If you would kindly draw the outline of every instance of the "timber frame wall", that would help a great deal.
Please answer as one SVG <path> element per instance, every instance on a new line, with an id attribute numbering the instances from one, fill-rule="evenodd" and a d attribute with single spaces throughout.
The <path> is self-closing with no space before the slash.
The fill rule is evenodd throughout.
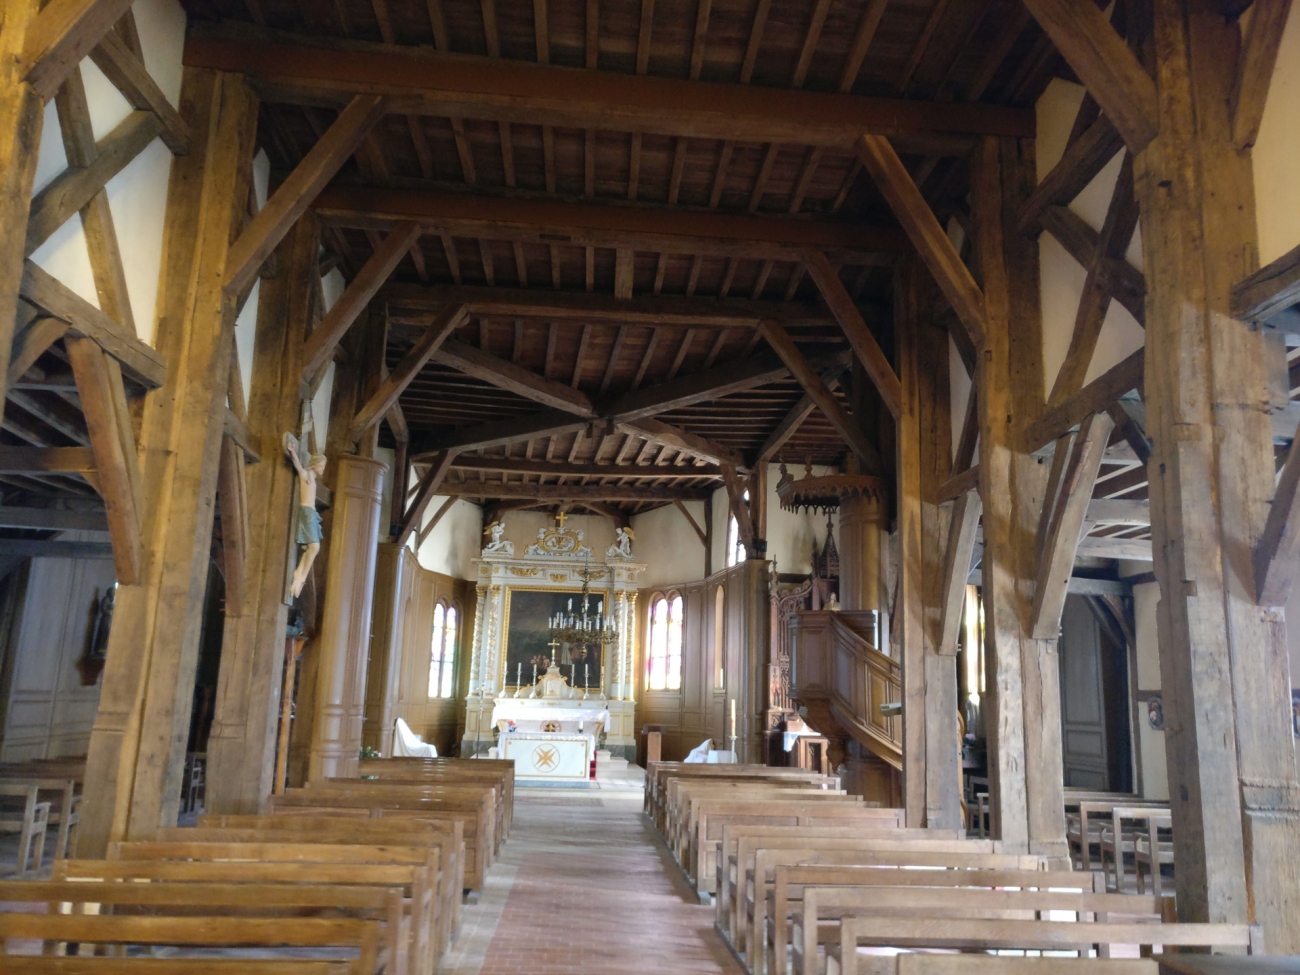
<path id="1" fill-rule="evenodd" d="M 616 429 L 693 452 L 694 476 L 722 481 L 749 553 L 765 552 L 765 464 L 751 482 L 744 456 L 649 415 L 792 376 L 842 440 L 854 468 L 893 471 L 899 539 L 898 580 L 891 630 L 904 666 L 905 801 L 909 825 L 953 826 L 958 817 L 954 662 L 962 596 L 982 517 L 993 828 L 1007 850 L 1066 856 L 1056 637 L 1077 554 L 1149 550 L 1160 588 L 1159 641 L 1181 919 L 1263 923 L 1270 951 L 1300 953 L 1300 791 L 1290 730 L 1284 601 L 1300 561 L 1295 515 L 1300 452 L 1292 450 L 1276 488 L 1270 413 L 1281 407 L 1266 320 L 1296 300 L 1296 259 L 1259 271 L 1250 155 L 1289 2 L 1256 0 L 1245 33 L 1216 0 L 1160 0 L 1126 5 L 1122 24 L 1085 0 L 1024 0 L 1025 7 L 1089 92 L 1065 158 L 1040 182 L 1028 114 L 995 106 L 935 104 L 889 117 L 908 124 L 893 138 L 837 114 L 816 124 L 799 115 L 800 93 L 732 92 L 762 141 L 848 145 L 902 227 L 850 225 L 838 241 L 849 255 L 890 254 L 895 346 L 887 355 L 827 253 L 834 240 L 773 237 L 746 241 L 746 259 L 793 262 L 811 281 L 853 356 L 814 364 L 798 350 L 784 321 L 748 318 L 746 326 L 775 352 L 690 393 L 680 382 L 597 406 L 573 384 L 520 374 L 454 343 L 446 348 L 470 369 L 493 370 L 548 411 L 410 446 L 425 470 L 411 499 L 383 483 L 375 457 L 379 419 L 402 430 L 398 397 L 471 312 L 466 291 L 419 319 L 425 332 L 392 371 L 384 361 L 387 321 L 370 302 L 430 221 L 464 228 L 478 218 L 427 194 L 416 212 L 371 187 L 326 186 L 390 110 L 423 112 L 447 99 L 482 111 L 485 99 L 427 57 L 409 78 L 360 49 L 353 59 L 384 75 L 372 92 L 333 91 L 340 113 L 252 219 L 247 213 L 261 94 L 240 45 L 210 31 L 191 50 L 175 107 L 146 82 L 122 0 L 5 0 L 0 28 L 0 227 L 0 384 L 8 389 L 53 341 L 64 341 L 87 424 L 87 445 L 6 454 L 7 471 L 90 475 L 103 498 L 120 592 L 89 756 L 78 856 L 101 855 L 110 840 L 145 838 L 175 822 L 215 511 L 219 503 L 229 603 L 209 775 L 211 809 L 250 812 L 270 793 L 296 482 L 279 458 L 281 430 L 301 429 L 301 404 L 339 353 L 329 435 L 330 483 L 343 496 L 341 468 L 370 478 L 333 516 L 356 528 L 345 539 L 328 534 L 319 575 L 350 614 L 335 626 L 321 609 L 319 646 L 347 651 L 305 668 L 303 689 L 359 723 L 357 633 L 368 633 L 371 595 L 366 574 L 335 571 L 363 540 L 373 573 L 373 536 L 408 541 L 439 490 L 480 497 L 466 476 L 448 478 L 460 454 L 537 435 Z M 78 65 L 92 55 L 137 110 L 133 140 L 156 132 L 173 152 L 155 349 L 136 341 L 120 299 L 121 258 L 97 204 L 109 175 L 79 127 Z M 971 177 L 963 256 L 897 153 L 957 116 L 965 120 Z M 1088 268 L 1088 281 L 1065 370 L 1045 389 L 1037 235 L 1046 229 Z M 1149 541 L 1091 537 L 1103 448 L 1122 437 L 1136 458 L 1129 484 L 1149 483 Z M 618 122 L 640 133 L 731 139 L 682 99 L 667 112 L 663 103 L 699 80 L 619 77 Z M 77 211 L 88 228 L 100 307 L 90 306 L 28 260 L 31 244 Z M 615 251 L 615 300 L 633 301 L 632 237 L 672 244 L 648 223 L 599 237 L 586 204 L 549 209 L 509 204 L 535 223 Z M 364 216 L 375 250 L 327 313 L 319 297 L 321 218 L 353 224 Z M 60 205 L 31 195 L 46 101 L 60 97 L 81 188 Z M 1145 325 L 1147 347 L 1089 384 L 1084 378 L 1111 297 Z M 941 328 L 953 337 L 977 389 L 952 455 L 945 370 L 928 355 Z M 1066 204 L 1121 147 L 1129 156 L 1103 229 L 1081 228 Z M 269 260 L 276 270 L 260 290 L 251 398 L 232 379 L 233 319 Z M 554 66 L 538 65 L 532 76 L 572 97 L 540 124 L 583 128 L 608 118 Z M 767 617 L 765 564 L 756 558 L 738 569 L 757 634 Z M 755 740 L 765 667 L 751 667 L 739 706 Z M 700 497 L 702 487 L 671 490 L 624 487 L 619 498 Z M 1144 272 L 1120 259 L 1141 214 Z M 531 500 L 603 502 L 596 491 L 561 488 Z M 827 388 L 848 370 L 855 379 L 850 413 Z M 690 222 L 690 235 L 707 240 L 720 224 L 709 215 Z M 1141 388 L 1145 423 L 1125 395 Z M 370 308 L 370 329 L 347 331 Z"/>

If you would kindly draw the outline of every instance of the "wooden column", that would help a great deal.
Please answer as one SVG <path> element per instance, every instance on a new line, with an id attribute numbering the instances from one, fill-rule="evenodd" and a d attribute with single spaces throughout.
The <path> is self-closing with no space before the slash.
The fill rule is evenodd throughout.
<path id="1" fill-rule="evenodd" d="M 250 539 L 243 600 L 227 602 L 215 712 L 208 744 L 206 809 L 215 814 L 255 814 L 270 791 L 274 762 L 289 598 L 288 579 L 296 562 L 295 530 L 299 481 L 280 444 L 284 432 L 298 429 L 301 406 L 299 395 L 302 344 L 311 313 L 320 236 L 311 214 L 300 219 L 277 250 L 278 276 L 261 281 L 248 417 L 249 434 L 262 460 L 246 468 Z"/>
<path id="2" fill-rule="evenodd" d="M 314 781 L 334 776 L 356 776 L 361 744 L 377 550 L 386 466 L 382 461 L 342 454 L 337 460 L 324 613 L 317 649 L 318 657 L 313 731 L 307 779 Z"/>
<path id="3" fill-rule="evenodd" d="M 910 661 L 918 669 L 924 705 L 924 825 L 953 830 L 961 827 L 957 676 L 955 654 L 941 654 L 942 609 L 949 514 L 945 507 L 930 500 L 935 490 L 950 478 L 952 467 L 952 435 L 949 388 L 948 334 L 946 328 L 921 312 L 935 291 L 921 265 L 904 261 L 895 280 L 895 326 L 899 348 L 897 360 L 904 392 L 904 411 L 899 424 L 899 476 L 918 477 L 917 500 L 919 532 L 902 536 L 904 584 L 898 601 L 902 612 L 906 592 L 919 619 L 913 626 L 904 618 L 894 623 L 903 628 L 905 691 L 913 687 L 905 675 Z M 915 443 L 915 461 L 903 462 L 905 441 Z M 909 524 L 903 513 L 913 506 L 900 501 L 900 526 Z M 907 573 L 919 572 L 919 582 L 907 583 Z"/>
<path id="4" fill-rule="evenodd" d="M 839 508 L 840 554 L 840 606 L 846 610 L 881 610 L 882 537 L 887 516 L 885 499 L 875 496 L 864 495 L 843 499 Z"/>
<path id="5" fill-rule="evenodd" d="M 1016 232 L 1017 207 L 1035 185 L 1033 142 L 985 138 L 978 149 L 973 182 L 973 214 L 988 325 L 979 365 L 980 450 L 979 463 L 985 546 L 982 566 L 989 693 L 983 706 L 989 741 L 990 787 L 995 834 L 1009 850 L 1066 856 L 1058 669 L 1055 640 L 1034 640 L 1028 628 L 1034 585 L 1034 542 L 1045 490 L 1046 467 L 1023 452 L 1020 426 L 1041 412 L 1045 403 L 1036 242 Z"/>
<path id="6" fill-rule="evenodd" d="M 102 857 L 110 840 L 148 838 L 158 827 L 175 824 L 190 720 L 201 614 L 207 580 L 218 465 L 233 338 L 234 298 L 221 286 L 231 237 L 245 216 L 258 102 L 242 78 L 189 67 L 184 72 L 180 113 L 194 129 L 190 153 L 172 161 L 157 329 L 158 347 L 168 365 L 165 385 L 146 399 L 140 441 L 146 499 L 145 562 L 141 584 L 119 589 L 100 702 L 88 752 L 86 790 L 77 842 L 77 856 Z"/>
<path id="7" fill-rule="evenodd" d="M 0 403 L 4 402 L 15 321 L 19 307 L 19 287 L 23 273 L 25 242 L 23 228 L 27 226 L 44 116 L 43 98 L 23 76 L 28 65 L 21 57 L 31 24 L 40 8 L 39 0 L 5 0 L 3 16 L 0 20 L 0 223 L 7 231 L 0 236 Z"/>
<path id="8" fill-rule="evenodd" d="M 365 744 L 378 748 L 384 756 L 391 757 L 403 662 L 403 641 L 407 609 L 411 601 L 413 572 L 407 561 L 414 562 L 414 556 L 404 555 L 408 549 L 390 542 L 380 542 L 378 546 L 375 577 L 372 636 L 366 685 L 366 720 L 363 732 Z"/>
<path id="9" fill-rule="evenodd" d="M 1208 0 L 1155 0 L 1153 33 L 1158 82 L 1159 134 L 1134 160 L 1147 277 L 1145 391 L 1154 450 L 1149 467 L 1155 570 L 1162 594 L 1158 623 L 1180 920 L 1262 922 L 1270 955 L 1300 952 L 1300 795 L 1290 728 L 1285 622 L 1278 609 L 1257 605 L 1251 552 L 1265 522 L 1273 488 L 1274 458 L 1267 410 L 1282 404 L 1270 399 L 1265 374 L 1269 362 L 1263 333 L 1230 318 L 1230 287 L 1256 268 L 1256 228 L 1250 155 L 1233 148 L 1229 112 L 1234 60 L 1222 54 L 1236 49 L 1235 27 L 1227 26 Z"/>

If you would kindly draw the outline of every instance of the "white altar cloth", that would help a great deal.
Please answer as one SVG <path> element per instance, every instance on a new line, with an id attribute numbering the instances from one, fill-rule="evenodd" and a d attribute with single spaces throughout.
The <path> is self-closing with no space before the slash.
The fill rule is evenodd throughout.
<path id="1" fill-rule="evenodd" d="M 584 782 L 589 780 L 591 761 L 595 753 L 595 739 L 590 735 L 544 733 L 532 734 L 521 731 L 501 734 L 498 744 L 500 758 L 515 760 L 515 778 L 523 780 L 531 778 L 555 781 Z"/>
<path id="2" fill-rule="evenodd" d="M 513 719 L 520 732 L 540 732 L 542 722 L 559 722 L 559 731 L 577 733 L 579 721 L 583 723 L 582 731 L 597 734 L 609 727 L 610 713 L 603 705 L 584 707 L 571 703 L 559 706 L 538 700 L 521 699 L 515 700 L 499 700 L 492 712 L 492 727 L 500 727 L 502 722 Z"/>

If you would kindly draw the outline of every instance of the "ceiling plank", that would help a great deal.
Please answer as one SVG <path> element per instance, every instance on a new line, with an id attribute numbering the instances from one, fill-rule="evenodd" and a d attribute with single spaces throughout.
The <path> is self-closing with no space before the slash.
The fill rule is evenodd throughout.
<path id="1" fill-rule="evenodd" d="M 754 143 L 780 142 L 847 148 L 864 132 L 877 132 L 906 140 L 909 136 L 960 136 L 946 152 L 965 151 L 956 144 L 978 134 L 1031 137 L 1035 129 L 1032 111 L 990 105 L 881 98 L 600 71 L 597 83 L 589 70 L 362 42 L 311 40 L 261 29 L 194 24 L 186 38 L 185 64 L 244 74 L 273 102 L 342 103 L 361 90 L 389 98 L 391 111 L 410 114 L 453 115 L 489 120 Z"/>
<path id="2" fill-rule="evenodd" d="M 712 493 L 709 489 L 678 487 L 663 485 L 644 486 L 636 485 L 546 485 L 536 484 L 445 480 L 438 489 L 441 494 L 457 497 L 499 498 L 571 501 L 577 502 L 589 500 L 612 501 L 639 501 L 662 502 L 678 498 L 684 500 L 703 500 Z"/>
<path id="3" fill-rule="evenodd" d="M 771 460 L 797 431 L 804 421 L 813 413 L 817 406 L 810 395 L 806 393 L 779 423 L 759 450 L 758 460 L 760 464 Z M 848 367 L 840 363 L 822 372 L 820 379 L 823 385 L 829 390 L 833 392 Z"/>
<path id="4" fill-rule="evenodd" d="M 483 457 L 469 457 L 459 453 L 452 466 L 459 469 L 512 474 L 530 474 L 542 477 L 585 477 L 669 480 L 721 477 L 720 469 L 714 464 L 680 467 L 674 466 L 599 463 L 561 463 L 522 459 Z"/>
<path id="5" fill-rule="evenodd" d="M 61 473 L 93 474 L 96 469 L 92 448 L 87 447 L 20 447 L 0 446 L 0 474 Z"/>

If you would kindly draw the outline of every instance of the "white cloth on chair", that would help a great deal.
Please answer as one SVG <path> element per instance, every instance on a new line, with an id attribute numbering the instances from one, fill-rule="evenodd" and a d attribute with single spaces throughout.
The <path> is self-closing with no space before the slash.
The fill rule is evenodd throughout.
<path id="1" fill-rule="evenodd" d="M 706 740 L 690 752 L 684 760 L 684 763 L 703 764 L 707 762 L 709 753 L 712 747 L 712 738 Z"/>
<path id="2" fill-rule="evenodd" d="M 421 736 L 415 734 L 400 716 L 396 720 L 396 732 L 393 745 L 393 757 L 438 757 L 436 746 L 424 742 Z"/>

